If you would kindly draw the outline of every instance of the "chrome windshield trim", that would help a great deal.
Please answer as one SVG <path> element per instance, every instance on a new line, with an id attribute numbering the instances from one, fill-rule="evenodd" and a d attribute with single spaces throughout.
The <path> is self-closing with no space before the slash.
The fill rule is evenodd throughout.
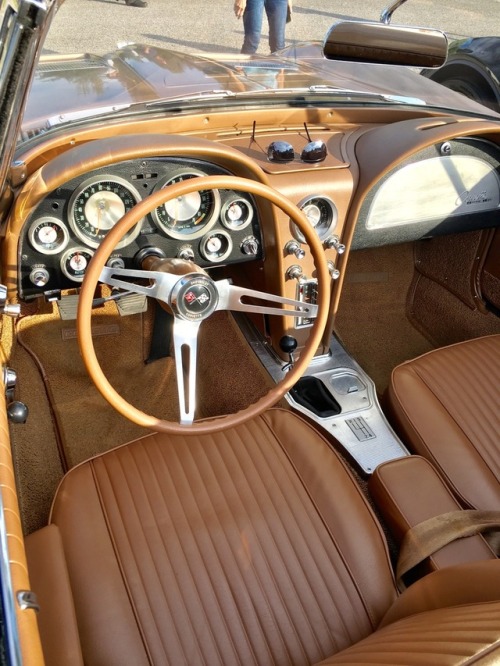
<path id="1" fill-rule="evenodd" d="M 4 515 L 3 497 L 3 493 L 0 489 L 0 582 L 2 601 L 3 615 L 2 619 L 5 625 L 5 648 L 8 654 L 8 663 L 14 666 L 22 666 L 22 662 L 18 626 L 16 616 L 14 595 L 10 567 L 10 563 L 8 550 L 7 533 Z"/>

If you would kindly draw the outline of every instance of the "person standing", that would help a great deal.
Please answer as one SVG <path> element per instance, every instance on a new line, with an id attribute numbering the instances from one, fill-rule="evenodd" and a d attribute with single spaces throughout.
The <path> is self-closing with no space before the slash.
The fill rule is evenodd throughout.
<path id="1" fill-rule="evenodd" d="M 271 53 L 272 53 L 285 47 L 285 29 L 287 20 L 288 6 L 288 0 L 234 0 L 234 11 L 237 18 L 243 17 L 244 31 L 244 40 L 241 52 L 243 54 L 253 54 L 257 51 L 260 41 L 262 28 L 263 14 L 265 9 L 269 26 L 269 44 Z"/>

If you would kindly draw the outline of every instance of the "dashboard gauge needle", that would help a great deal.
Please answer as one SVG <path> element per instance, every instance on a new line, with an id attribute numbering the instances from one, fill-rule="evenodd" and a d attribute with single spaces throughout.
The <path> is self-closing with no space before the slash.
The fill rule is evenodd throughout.
<path id="1" fill-rule="evenodd" d="M 103 202 L 99 200 L 97 207 L 97 222 L 96 231 L 95 235 L 98 236 L 100 231 L 101 223 L 101 219 L 103 207 Z"/>

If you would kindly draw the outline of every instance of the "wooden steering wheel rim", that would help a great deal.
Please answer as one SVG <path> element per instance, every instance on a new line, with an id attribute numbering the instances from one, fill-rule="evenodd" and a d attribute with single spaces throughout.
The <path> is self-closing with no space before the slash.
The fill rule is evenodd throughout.
<path id="1" fill-rule="evenodd" d="M 158 432 L 174 434 L 207 434 L 238 425 L 258 415 L 278 402 L 304 373 L 320 343 L 327 322 L 330 297 L 330 277 L 320 240 L 303 213 L 285 196 L 266 185 L 242 178 L 222 175 L 189 179 L 152 193 L 133 207 L 108 233 L 93 256 L 85 275 L 80 294 L 77 319 L 77 331 L 80 350 L 87 372 L 101 394 L 118 412 L 136 424 Z M 197 191 L 208 189 L 231 189 L 245 192 L 265 198 L 278 207 L 296 223 L 309 245 L 315 266 L 318 285 L 318 312 L 305 347 L 292 370 L 285 374 L 284 378 L 264 396 L 243 410 L 231 414 L 186 425 L 160 419 L 147 414 L 131 405 L 112 387 L 101 368 L 95 352 L 91 331 L 92 302 L 101 271 L 122 236 L 150 212 L 167 201 Z"/>

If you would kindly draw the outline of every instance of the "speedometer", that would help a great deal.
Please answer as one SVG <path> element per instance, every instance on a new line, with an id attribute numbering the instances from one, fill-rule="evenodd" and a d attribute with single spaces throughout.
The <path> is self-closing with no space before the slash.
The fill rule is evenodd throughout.
<path id="1" fill-rule="evenodd" d="M 70 201 L 70 225 L 75 234 L 84 242 L 91 247 L 98 247 L 106 235 L 123 216 L 141 200 L 140 193 L 125 180 L 115 176 L 99 175 L 84 181 L 81 185 L 73 194 Z M 121 248 L 132 242 L 140 232 L 142 222 L 140 222 L 127 232 L 116 247 Z"/>
<path id="2" fill-rule="evenodd" d="M 175 239 L 198 238 L 205 234 L 215 223 L 220 211 L 220 196 L 218 190 L 201 190 L 171 199 L 153 211 L 153 217 L 156 223 L 166 234 Z M 207 175 L 195 170 L 189 170 L 175 175 L 162 184 L 161 189 L 188 179 Z"/>

